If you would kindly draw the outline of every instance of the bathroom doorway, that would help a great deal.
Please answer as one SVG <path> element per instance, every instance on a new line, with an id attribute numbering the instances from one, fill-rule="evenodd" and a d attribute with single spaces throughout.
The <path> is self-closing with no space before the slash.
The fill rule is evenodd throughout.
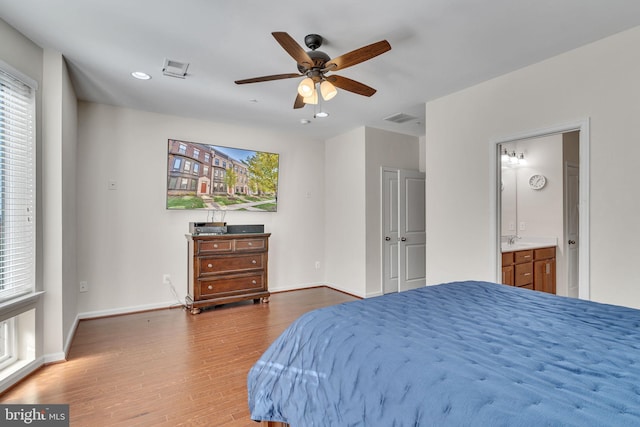
<path id="1" fill-rule="evenodd" d="M 556 246 L 555 269 L 555 294 L 589 299 L 588 255 L 589 251 L 588 218 L 588 120 L 574 124 L 503 139 L 496 143 L 496 198 L 497 202 L 496 215 L 498 278 L 503 278 L 502 259 L 503 248 L 509 251 L 531 247 Z"/>

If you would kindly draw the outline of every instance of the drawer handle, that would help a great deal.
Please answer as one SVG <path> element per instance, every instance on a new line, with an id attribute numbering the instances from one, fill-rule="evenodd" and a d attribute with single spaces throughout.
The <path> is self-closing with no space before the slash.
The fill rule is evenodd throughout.
<path id="1" fill-rule="evenodd" d="M 252 264 L 256 264 L 258 262 L 255 260 L 256 259 L 252 260 Z"/>
<path id="2" fill-rule="evenodd" d="M 218 248 L 218 244 L 217 243 L 213 245 L 214 248 Z"/>
<path id="3" fill-rule="evenodd" d="M 524 258 L 531 258 L 531 255 L 525 255 Z"/>
<path id="4" fill-rule="evenodd" d="M 208 268 L 212 268 L 214 266 L 212 264 L 208 264 Z"/>
<path id="5" fill-rule="evenodd" d="M 212 284 L 211 286 L 210 284 L 208 287 L 209 290 L 212 290 L 213 288 Z"/>
<path id="6" fill-rule="evenodd" d="M 257 283 L 256 280 L 252 280 L 252 284 L 256 284 Z"/>
<path id="7" fill-rule="evenodd" d="M 524 273 L 524 276 L 529 276 L 532 274 L 530 273 Z"/>

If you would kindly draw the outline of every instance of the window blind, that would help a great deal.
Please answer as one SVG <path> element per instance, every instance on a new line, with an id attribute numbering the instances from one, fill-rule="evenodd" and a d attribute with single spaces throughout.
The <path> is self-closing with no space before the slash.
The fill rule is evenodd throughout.
<path id="1" fill-rule="evenodd" d="M 35 157 L 34 151 L 35 101 L 35 89 L 9 73 L 0 68 L 0 302 L 34 291 L 35 271 Z"/>

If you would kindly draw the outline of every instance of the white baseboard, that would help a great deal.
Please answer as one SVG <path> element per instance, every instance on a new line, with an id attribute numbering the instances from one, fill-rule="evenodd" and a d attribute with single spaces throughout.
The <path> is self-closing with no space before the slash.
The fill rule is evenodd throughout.
<path id="1" fill-rule="evenodd" d="M 78 315 L 78 320 L 110 316 L 135 313 L 138 312 L 169 308 L 178 306 L 178 302 L 174 301 L 158 303 L 137 306 L 133 306 L 120 308 L 80 313 Z"/>
<path id="2" fill-rule="evenodd" d="M 66 361 L 66 353 L 64 352 L 59 352 L 57 353 L 45 354 L 43 357 L 43 363 L 46 364 L 59 362 Z"/>

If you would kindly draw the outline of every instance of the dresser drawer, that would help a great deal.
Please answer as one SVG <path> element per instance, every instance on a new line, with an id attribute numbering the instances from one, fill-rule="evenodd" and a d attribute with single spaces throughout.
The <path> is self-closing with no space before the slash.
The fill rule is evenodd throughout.
<path id="1" fill-rule="evenodd" d="M 206 258 L 200 258 L 199 260 L 200 274 L 226 273 L 247 270 L 262 269 L 264 265 L 264 258 L 262 253 L 258 253 L 258 254 L 216 257 Z"/>
<path id="2" fill-rule="evenodd" d="M 533 284 L 533 264 L 531 261 L 530 263 L 516 264 L 515 267 L 515 276 L 514 278 L 515 286 L 522 287 L 528 285 Z"/>
<path id="3" fill-rule="evenodd" d="M 210 280 L 200 281 L 200 297 L 218 296 L 230 293 L 263 289 L 263 274 L 257 274 L 255 275 L 246 275 L 238 277 L 226 277 L 214 280 Z"/>
<path id="4" fill-rule="evenodd" d="M 264 250 L 266 246 L 265 239 L 239 239 L 235 241 L 235 250 L 239 252 L 244 251 L 251 251 Z"/>
<path id="5" fill-rule="evenodd" d="M 231 240 L 210 240 L 208 241 L 198 241 L 198 253 L 217 253 L 232 252 L 233 248 L 232 243 L 234 242 Z"/>

